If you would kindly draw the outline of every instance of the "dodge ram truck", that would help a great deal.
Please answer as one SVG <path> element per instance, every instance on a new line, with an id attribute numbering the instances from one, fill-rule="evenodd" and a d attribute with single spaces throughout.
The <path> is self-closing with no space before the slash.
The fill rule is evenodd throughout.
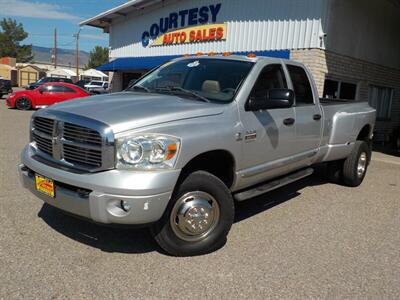
<path id="1" fill-rule="evenodd" d="M 151 71 L 123 92 L 60 103 L 33 113 L 30 126 L 30 142 L 23 150 L 21 163 L 18 168 L 22 185 L 48 204 L 69 213 L 96 223 L 111 224 L 148 225 L 156 241 L 169 254 L 179 256 L 199 255 L 216 250 L 224 245 L 234 219 L 235 202 L 247 200 L 310 175 L 315 164 L 328 163 L 329 178 L 350 187 L 358 187 L 365 177 L 371 157 L 371 145 L 376 113 L 366 102 L 350 102 L 319 99 L 317 89 L 311 74 L 305 66 L 294 61 L 263 57 L 226 55 L 195 55 L 172 60 Z"/>

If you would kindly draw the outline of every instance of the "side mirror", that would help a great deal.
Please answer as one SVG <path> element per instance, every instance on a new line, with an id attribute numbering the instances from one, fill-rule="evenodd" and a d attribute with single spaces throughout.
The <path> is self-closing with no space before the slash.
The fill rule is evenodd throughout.
<path id="1" fill-rule="evenodd" d="M 43 94 L 44 92 L 43 88 L 42 90 L 41 88 L 39 91 L 40 94 Z"/>
<path id="2" fill-rule="evenodd" d="M 289 89 L 271 89 L 267 91 L 266 97 L 261 98 L 257 98 L 253 97 L 248 100 L 245 107 L 246 111 L 254 111 L 270 109 L 289 108 L 293 106 L 294 102 L 294 98 L 295 96 L 293 91 Z"/>

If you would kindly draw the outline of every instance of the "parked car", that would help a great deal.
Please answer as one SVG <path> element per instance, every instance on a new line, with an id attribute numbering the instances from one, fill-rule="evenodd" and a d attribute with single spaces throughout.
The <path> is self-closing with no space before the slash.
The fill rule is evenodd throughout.
<path id="1" fill-rule="evenodd" d="M 376 112 L 365 102 L 320 101 L 312 75 L 301 63 L 273 58 L 231 56 L 196 56 L 176 59 L 152 71 L 125 92 L 91 97 L 88 99 L 59 104 L 37 112 L 32 117 L 31 140 L 23 151 L 19 171 L 23 186 L 47 203 L 72 214 L 105 224 L 149 225 L 154 238 L 165 251 L 176 256 L 198 255 L 215 250 L 222 246 L 234 220 L 235 201 L 244 201 L 313 174 L 313 165 L 326 161 L 335 180 L 351 187 L 359 186 L 363 182 L 371 157 L 370 147 Z"/>
<path id="2" fill-rule="evenodd" d="M 91 81 L 89 80 L 85 80 L 83 79 L 78 81 L 74 84 L 76 85 L 84 89 L 85 89 L 85 85 L 86 85 Z"/>
<path id="3" fill-rule="evenodd" d="M 109 92 L 109 86 L 108 82 L 104 81 L 92 81 L 85 85 L 85 89 L 86 89 L 92 94 L 104 94 Z"/>
<path id="4" fill-rule="evenodd" d="M 27 89 L 25 90 L 33 90 L 45 83 L 56 82 L 62 82 L 66 83 L 73 84 L 72 80 L 68 78 L 50 77 L 42 77 L 42 78 L 35 82 L 27 85 L 25 88 Z"/>
<path id="5" fill-rule="evenodd" d="M 52 83 L 46 83 L 42 85 L 38 88 L 34 90 L 26 90 L 18 91 L 13 93 L 7 98 L 6 103 L 8 107 L 12 108 L 16 108 L 20 110 L 28 110 L 38 108 L 43 108 L 56 103 L 77 98 L 86 97 L 90 95 L 88 92 L 82 89 L 75 85 L 67 83 Z"/>
<path id="6" fill-rule="evenodd" d="M 7 94 L 12 93 L 12 84 L 10 80 L 0 79 L 0 97 L 1 99 L 3 95 Z"/>

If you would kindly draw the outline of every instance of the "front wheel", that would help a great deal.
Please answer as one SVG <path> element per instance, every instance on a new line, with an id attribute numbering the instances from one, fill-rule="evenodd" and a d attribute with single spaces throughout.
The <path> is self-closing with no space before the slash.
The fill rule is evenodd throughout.
<path id="1" fill-rule="evenodd" d="M 15 107 L 19 110 L 30 110 L 32 108 L 32 104 L 31 100 L 26 97 L 21 97 L 17 99 L 15 103 Z"/>
<path id="2" fill-rule="evenodd" d="M 234 216 L 234 204 L 230 191 L 222 181 L 210 173 L 202 171 L 197 171 L 188 175 L 179 186 L 174 194 L 168 207 L 161 220 L 152 227 L 152 232 L 155 239 L 162 249 L 170 254 L 176 256 L 191 256 L 204 254 L 217 250 L 225 244 L 227 235 L 233 222 Z"/>

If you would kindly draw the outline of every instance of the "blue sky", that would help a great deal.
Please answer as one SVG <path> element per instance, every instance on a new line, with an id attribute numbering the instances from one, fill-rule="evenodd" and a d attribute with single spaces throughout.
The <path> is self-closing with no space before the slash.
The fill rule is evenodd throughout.
<path id="1" fill-rule="evenodd" d="M 53 47 L 53 36 L 54 28 L 57 27 L 58 37 L 58 47 L 61 48 L 71 49 L 75 48 L 75 42 L 73 36 L 79 29 L 78 23 L 83 20 L 91 17 L 101 12 L 112 8 L 128 1 L 126 0 L 66 0 L 62 1 L 50 0 L 0 0 L 0 18 L 12 18 L 23 24 L 24 28 L 30 35 L 23 43 L 46 47 Z M 81 32 L 80 47 L 82 50 L 89 51 L 97 45 L 108 46 L 108 34 L 104 34 L 101 29 L 84 26 Z"/>

